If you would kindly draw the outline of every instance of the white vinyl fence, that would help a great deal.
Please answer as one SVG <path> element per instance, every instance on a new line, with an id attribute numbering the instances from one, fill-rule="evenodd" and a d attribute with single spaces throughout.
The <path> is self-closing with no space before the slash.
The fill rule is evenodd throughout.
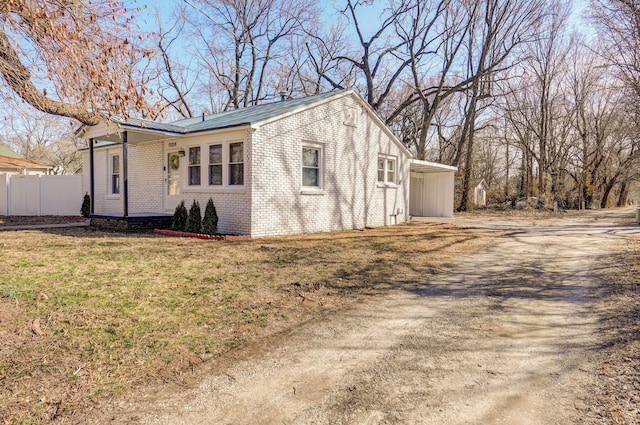
<path id="1" fill-rule="evenodd" d="M 34 175 L 0 174 L 0 215 L 11 216 L 26 216 L 49 215 L 64 216 L 71 215 L 76 216 L 80 214 L 83 196 L 81 175 Z"/>

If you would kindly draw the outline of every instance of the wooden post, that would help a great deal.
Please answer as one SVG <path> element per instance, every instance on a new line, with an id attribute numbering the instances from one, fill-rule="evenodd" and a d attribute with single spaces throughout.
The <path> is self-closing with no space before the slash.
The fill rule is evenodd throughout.
<path id="1" fill-rule="evenodd" d="M 89 141 L 90 165 L 90 215 L 95 214 L 95 199 L 94 201 L 95 195 L 95 184 L 94 161 L 94 139 L 90 137 Z"/>

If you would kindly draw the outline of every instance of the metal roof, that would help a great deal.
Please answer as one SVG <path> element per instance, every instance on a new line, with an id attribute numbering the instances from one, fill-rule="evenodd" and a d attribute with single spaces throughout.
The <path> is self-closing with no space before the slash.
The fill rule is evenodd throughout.
<path id="1" fill-rule="evenodd" d="M 184 129 L 186 133 L 227 128 L 260 123 L 298 110 L 345 92 L 346 91 L 342 90 L 319 94 L 297 99 L 293 99 L 281 101 L 249 107 L 207 116 L 185 119 L 172 122 L 170 125 Z"/>
<path id="2" fill-rule="evenodd" d="M 134 118 L 130 118 L 126 120 L 119 119 L 117 118 L 113 118 L 113 121 L 117 123 L 122 125 L 145 129 L 182 134 L 185 134 L 185 129 L 179 126 L 172 125 L 171 123 L 161 123 L 153 121 L 146 120 Z"/>
<path id="3" fill-rule="evenodd" d="M 352 89 L 343 89 L 309 96 L 302 98 L 280 101 L 209 115 L 178 120 L 166 124 L 139 119 L 131 118 L 127 120 L 121 119 L 112 119 L 121 129 L 109 133 L 85 137 L 93 137 L 114 142 L 121 143 L 120 133 L 127 128 L 142 130 L 130 135 L 129 141 L 134 141 L 132 136 L 141 136 L 143 131 L 148 134 L 136 141 L 148 141 L 158 133 L 162 133 L 166 136 L 180 136 L 200 132 L 247 126 L 256 126 L 292 114 L 328 100 L 350 94 L 354 94 L 368 110 L 369 115 L 376 120 L 380 125 L 408 155 L 412 155 L 408 149 L 401 143 L 376 112 Z"/>
<path id="4" fill-rule="evenodd" d="M 410 171 L 415 172 L 421 173 L 444 172 L 454 172 L 458 170 L 458 168 L 454 166 L 446 165 L 427 161 L 415 159 L 411 159 L 410 166 Z"/>
<path id="5" fill-rule="evenodd" d="M 113 121 L 122 126 L 178 134 L 184 134 L 256 124 L 282 116 L 346 92 L 346 90 L 339 90 L 310 96 L 302 98 L 280 101 L 209 115 L 178 120 L 168 123 L 164 123 L 134 118 L 124 119 L 113 118 Z"/>

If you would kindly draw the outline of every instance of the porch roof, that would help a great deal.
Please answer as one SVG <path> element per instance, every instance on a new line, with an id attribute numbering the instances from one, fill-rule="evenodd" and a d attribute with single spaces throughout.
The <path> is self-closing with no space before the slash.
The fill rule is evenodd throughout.
<path id="1" fill-rule="evenodd" d="M 458 170 L 458 167 L 433 162 L 415 159 L 411 159 L 410 166 L 410 171 L 413 172 L 424 173 L 447 172 L 454 172 Z"/>

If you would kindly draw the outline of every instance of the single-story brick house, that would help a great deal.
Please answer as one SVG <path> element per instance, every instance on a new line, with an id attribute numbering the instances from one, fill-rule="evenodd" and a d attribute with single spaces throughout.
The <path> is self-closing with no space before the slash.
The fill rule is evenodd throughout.
<path id="1" fill-rule="evenodd" d="M 364 100 L 354 90 L 344 90 L 284 101 L 164 124 L 136 119 L 81 128 L 82 136 L 90 140 L 90 147 L 83 155 L 84 187 L 92 195 L 93 215 L 125 217 L 171 214 L 182 199 L 188 208 L 195 198 L 203 208 L 209 198 L 214 200 L 219 218 L 218 229 L 224 233 L 248 235 L 253 237 L 330 231 L 396 224 L 406 221 L 410 218 L 410 182 L 415 180 L 428 187 L 432 195 L 432 215 L 451 216 L 453 212 L 453 195 L 454 167 L 416 160 Z M 423 201 L 411 207 L 422 214 Z"/>

